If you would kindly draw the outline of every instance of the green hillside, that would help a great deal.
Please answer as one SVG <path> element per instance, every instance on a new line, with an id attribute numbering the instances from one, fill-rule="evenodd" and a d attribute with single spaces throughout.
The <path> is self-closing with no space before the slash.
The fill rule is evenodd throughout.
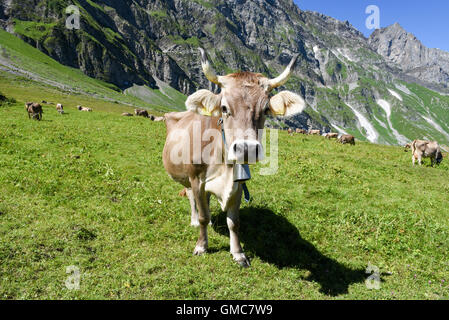
<path id="1" fill-rule="evenodd" d="M 158 89 L 145 88 L 152 95 L 143 96 L 142 99 L 131 94 L 126 94 L 112 84 L 88 77 L 79 70 L 64 66 L 38 50 L 27 44 L 18 38 L 0 29 L 0 75 L 6 85 L 11 81 L 16 81 L 28 83 L 34 83 L 55 89 L 65 94 L 80 94 L 84 96 L 89 96 L 107 102 L 112 102 L 132 107 L 139 107 L 162 112 L 170 110 L 183 108 L 184 96 L 175 90 L 166 85 L 162 88 L 163 93 Z M 165 101 L 161 98 L 165 97 Z"/>
<path id="2" fill-rule="evenodd" d="M 320 137 L 290 136 L 280 132 L 279 172 L 271 177 L 258 175 L 261 165 L 252 168 L 253 178 L 249 183 L 253 201 L 241 206 L 242 243 L 252 262 L 252 268 L 242 270 L 230 257 L 225 215 L 220 211 L 216 200 L 212 200 L 213 224 L 210 228 L 210 253 L 200 257 L 191 255 L 199 232 L 189 226 L 190 211 L 187 199 L 178 196 L 181 186 L 172 181 L 164 171 L 161 158 L 165 135 L 165 125 L 140 118 L 123 118 L 118 113 L 128 108 L 82 95 L 67 95 L 56 90 L 0 81 L 0 90 L 10 101 L 0 106 L 0 275 L 0 299 L 399 299 L 449 299 L 449 267 L 448 262 L 449 212 L 447 205 L 449 160 L 447 156 L 439 168 L 411 167 L 411 155 L 401 148 L 359 143 L 354 147 L 341 145 Z M 52 100 L 65 99 L 67 115 L 59 116 L 52 105 L 45 105 L 43 122 L 29 120 L 23 107 L 25 92 L 35 101 L 39 94 Z M 382 282 L 379 290 L 368 290 L 364 281 L 370 276 L 364 272 L 370 263 L 380 269 Z M 68 266 L 77 266 L 81 272 L 80 290 L 69 291 L 65 285 Z M 74 110 L 75 101 L 96 106 L 92 114 Z"/>

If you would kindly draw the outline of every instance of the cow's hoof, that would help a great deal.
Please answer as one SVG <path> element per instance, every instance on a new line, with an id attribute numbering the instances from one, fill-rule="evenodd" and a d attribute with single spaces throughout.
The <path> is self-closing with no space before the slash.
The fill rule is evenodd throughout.
<path id="1" fill-rule="evenodd" d="M 191 224 L 189 224 L 193 227 L 199 227 L 200 225 L 199 220 L 191 220 Z"/>
<path id="2" fill-rule="evenodd" d="M 251 266 L 249 260 L 247 259 L 239 261 L 238 260 L 238 264 L 243 268 L 249 268 Z"/>
<path id="3" fill-rule="evenodd" d="M 246 268 L 250 267 L 251 265 L 249 259 L 245 256 L 246 255 L 242 253 L 240 254 L 234 254 L 234 259 L 241 267 Z"/>
<path id="4" fill-rule="evenodd" d="M 191 224 L 189 224 L 193 227 L 200 227 L 200 224 L 198 219 L 194 220 L 193 218 L 191 221 Z M 208 225 L 211 226 L 212 226 L 212 221 L 210 221 Z"/>
<path id="5" fill-rule="evenodd" d="M 204 247 L 200 246 L 196 246 L 194 251 L 193 254 L 193 255 L 197 255 L 199 256 L 204 254 L 207 253 L 207 249 Z"/>

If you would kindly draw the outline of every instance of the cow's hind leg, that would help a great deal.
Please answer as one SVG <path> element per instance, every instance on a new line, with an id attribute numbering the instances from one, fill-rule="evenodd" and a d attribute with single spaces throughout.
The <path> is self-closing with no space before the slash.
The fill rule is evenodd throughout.
<path id="1" fill-rule="evenodd" d="M 239 232 L 240 222 L 239 213 L 242 194 L 242 187 L 240 186 L 238 191 L 234 202 L 230 209 L 228 209 L 227 214 L 227 224 L 229 229 L 230 235 L 230 251 L 233 257 L 233 259 L 243 267 L 249 267 L 250 265 L 249 260 L 244 253 L 240 243 L 239 236 Z"/>
<path id="2" fill-rule="evenodd" d="M 198 212 L 198 218 L 200 229 L 200 235 L 194 250 L 194 255 L 201 255 L 207 252 L 208 244 L 208 238 L 207 229 L 210 222 L 210 216 L 207 193 L 204 188 L 204 184 L 200 183 L 198 179 L 191 179 L 191 183 L 193 196 L 195 201 Z"/>

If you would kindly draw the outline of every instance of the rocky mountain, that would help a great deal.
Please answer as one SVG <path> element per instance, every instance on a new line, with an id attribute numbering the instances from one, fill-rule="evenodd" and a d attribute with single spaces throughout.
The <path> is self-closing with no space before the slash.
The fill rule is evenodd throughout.
<path id="1" fill-rule="evenodd" d="M 407 75 L 414 78 L 419 79 L 429 86 L 433 86 L 442 90 L 449 89 L 449 53 L 439 49 L 427 48 L 412 34 L 408 32 L 397 23 L 386 28 L 375 30 L 369 38 L 369 42 L 373 49 L 382 56 L 389 62 L 400 69 Z"/>
<path id="2" fill-rule="evenodd" d="M 409 53 L 403 54 L 396 32 L 391 34 L 394 50 L 384 52 L 387 35 L 379 31 L 369 39 L 349 24 L 318 13 L 303 11 L 290 0 L 49 0 L 0 0 L 0 25 L 7 30 L 61 63 L 82 70 L 86 75 L 115 84 L 123 93 L 152 101 L 154 90 L 173 88 L 187 95 L 199 88 L 218 89 L 206 80 L 201 71 L 198 47 L 202 45 L 208 52 L 212 63 L 217 72 L 224 74 L 240 70 L 249 70 L 277 77 L 294 54 L 300 54 L 299 62 L 292 78 L 285 87 L 302 95 L 308 104 L 306 111 L 301 115 L 286 119 L 273 119 L 268 125 L 309 128 L 352 133 L 359 139 L 388 144 L 401 144 L 416 137 L 437 139 L 449 144 L 449 100 L 447 96 L 428 89 L 445 88 L 444 72 L 438 73 L 435 65 L 431 64 L 433 54 L 424 49 L 429 59 L 418 59 L 419 55 L 412 50 L 412 41 L 406 41 L 402 48 Z M 68 15 L 65 10 L 70 4 L 80 8 L 80 30 L 69 30 L 64 26 Z M 409 59 L 417 63 L 407 67 L 398 59 Z"/>

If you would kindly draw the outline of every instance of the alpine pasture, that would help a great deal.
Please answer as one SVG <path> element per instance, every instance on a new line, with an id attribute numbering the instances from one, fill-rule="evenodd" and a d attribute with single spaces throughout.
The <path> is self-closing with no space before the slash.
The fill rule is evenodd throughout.
<path id="1" fill-rule="evenodd" d="M 342 145 L 318 136 L 290 135 L 279 132 L 279 171 L 273 176 L 259 176 L 262 163 L 251 167 L 253 180 L 247 182 L 253 200 L 241 206 L 241 236 L 243 248 L 251 260 L 252 268 L 242 269 L 229 257 L 229 241 L 225 215 L 220 210 L 216 200 L 212 199 L 212 224 L 209 228 L 209 253 L 202 256 L 192 256 L 198 230 L 190 226 L 190 207 L 187 199 L 178 196 L 182 187 L 171 180 L 165 172 L 161 158 L 165 137 L 165 124 L 138 117 L 121 117 L 122 112 L 134 112 L 131 107 L 85 95 L 69 93 L 24 79 L 12 78 L 1 73 L 0 90 L 11 101 L 0 105 L 0 299 L 449 299 L 449 231 L 449 160 L 446 155 L 440 167 L 431 168 L 428 159 L 423 167 L 411 167 L 411 152 L 404 152 L 403 148 L 359 142 L 354 146 Z M 27 101 L 43 101 L 64 104 L 65 115 L 58 114 L 54 105 L 44 104 L 43 121 L 29 120 L 23 105 Z M 72 275 L 66 272 L 71 265 L 78 268 L 81 276 L 79 290 L 69 290 L 64 282 Z M 366 272 L 369 265 L 380 270 L 380 289 L 371 289 L 365 282 L 372 274 Z M 79 112 L 74 107 L 81 104 L 94 109 L 92 113 Z"/>

